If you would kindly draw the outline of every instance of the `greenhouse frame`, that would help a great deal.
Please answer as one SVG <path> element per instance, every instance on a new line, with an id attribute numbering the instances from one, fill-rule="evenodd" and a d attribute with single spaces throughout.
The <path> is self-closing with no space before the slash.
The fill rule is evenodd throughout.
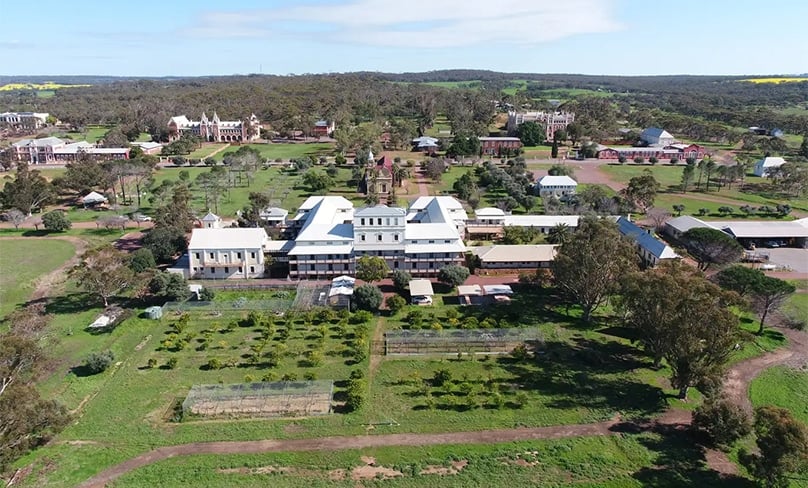
<path id="1" fill-rule="evenodd" d="M 324 415 L 332 412 L 332 404 L 334 384 L 332 380 L 316 380 L 312 381 L 263 382 L 222 385 L 224 384 L 193 385 L 182 404 L 183 415 L 197 417 L 278 417 Z"/>
<path id="2" fill-rule="evenodd" d="M 511 328 L 507 329 L 462 329 L 440 330 L 396 330 L 385 333 L 384 342 L 384 355 L 452 354 L 483 354 L 510 353 L 516 346 L 523 345 L 535 348 L 543 344 L 543 334 L 536 328 Z"/>

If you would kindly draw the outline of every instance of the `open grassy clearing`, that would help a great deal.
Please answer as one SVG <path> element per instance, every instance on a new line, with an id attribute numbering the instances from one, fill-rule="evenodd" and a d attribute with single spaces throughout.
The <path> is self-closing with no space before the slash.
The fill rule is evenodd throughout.
<path id="1" fill-rule="evenodd" d="M 75 247 L 70 242 L 53 239 L 46 240 L 40 239 L 21 239 L 19 240 L 0 240 L 0 317 L 4 316 L 21 303 L 25 302 L 33 291 L 36 285 L 36 280 L 41 276 L 56 269 L 75 254 Z"/>
<path id="2" fill-rule="evenodd" d="M 316 157 L 325 156 L 332 156 L 334 151 L 334 145 L 331 143 L 314 142 L 310 143 L 291 143 L 287 144 L 279 143 L 253 144 L 247 144 L 248 147 L 258 150 L 261 157 L 272 160 L 279 158 L 286 160 L 307 156 L 312 156 Z M 238 146 L 232 146 L 216 155 L 214 159 L 221 160 L 226 154 L 238 151 Z"/>
<path id="3" fill-rule="evenodd" d="M 234 218 L 236 211 L 244 208 L 249 202 L 248 198 L 250 192 L 263 192 L 269 194 L 274 204 L 286 209 L 293 213 L 307 197 L 313 195 L 309 188 L 302 184 L 302 173 L 284 168 L 272 167 L 256 171 L 251 186 L 246 186 L 246 180 L 243 186 L 231 188 L 224 194 L 219 203 L 218 214 L 224 217 Z M 348 185 L 351 175 L 351 169 L 347 167 L 340 167 L 334 180 L 336 184 L 326 194 L 342 196 L 353 201 L 355 205 L 363 206 L 364 195 L 357 193 L 356 188 Z M 180 179 L 180 173 L 184 171 L 188 172 L 191 183 L 195 180 L 199 174 L 209 172 L 211 168 L 203 167 L 168 167 L 159 169 L 155 174 L 154 181 L 158 184 L 165 180 L 176 181 Z M 204 213 L 207 209 L 205 204 L 204 191 L 193 184 L 191 190 L 193 197 L 192 208 Z M 325 168 L 314 167 L 315 171 L 325 172 Z"/>
<path id="4" fill-rule="evenodd" d="M 193 151 L 185 157 L 189 159 L 204 159 L 209 157 L 209 156 L 222 148 L 227 146 L 227 144 L 211 143 L 204 143 L 201 147 Z"/>
<path id="5" fill-rule="evenodd" d="M 662 186 L 662 191 L 657 198 L 657 206 L 669 209 L 674 203 L 683 203 L 686 207 L 686 213 L 695 215 L 699 208 L 703 207 L 718 215 L 717 208 L 723 206 L 733 206 L 736 212 L 733 218 L 743 217 L 738 207 L 745 205 L 759 206 L 763 205 L 774 206 L 781 203 L 787 203 L 797 210 L 808 211 L 808 199 L 796 199 L 773 191 L 768 179 L 747 175 L 743 186 L 733 185 L 732 189 L 726 187 L 719 189 L 711 182 L 710 193 L 704 192 L 706 185 L 706 178 L 702 179 L 701 190 L 694 190 L 698 179 L 698 171 L 688 193 L 681 193 L 681 177 L 684 165 L 640 165 L 632 164 L 622 165 L 610 164 L 601 166 L 600 170 L 609 175 L 615 180 L 625 184 L 633 177 L 639 176 L 649 170 Z M 711 202 L 703 198 L 719 198 L 733 201 L 725 203 Z M 748 219 L 771 219 L 776 217 L 753 215 Z M 784 220 L 792 220 L 793 216 L 785 216 Z"/>
<path id="6" fill-rule="evenodd" d="M 633 436 L 594 437 L 559 440 L 522 442 L 494 445 L 453 445 L 418 447 L 391 447 L 329 452 L 311 452 L 252 455 L 203 455 L 166 460 L 129 473 L 114 483 L 114 487 L 181 486 L 191 483 L 212 487 L 236 486 L 257 487 L 270 483 L 276 487 L 351 487 L 358 486 L 403 488 L 440 486 L 445 488 L 511 486 L 639 487 L 644 486 L 710 486 L 749 487 L 749 483 L 739 478 L 719 479 L 717 474 L 705 469 L 701 453 L 682 435 L 663 437 L 655 433 Z M 375 469 L 368 469 L 369 458 L 373 458 L 375 467 L 390 469 L 387 479 L 375 479 Z"/>
<path id="7" fill-rule="evenodd" d="M 767 370 L 760 374 L 752 383 L 750 387 L 750 395 L 753 405 L 757 406 L 768 405 L 773 405 L 790 410 L 796 417 L 808 425 L 808 370 L 793 369 L 786 366 L 779 366 Z"/>

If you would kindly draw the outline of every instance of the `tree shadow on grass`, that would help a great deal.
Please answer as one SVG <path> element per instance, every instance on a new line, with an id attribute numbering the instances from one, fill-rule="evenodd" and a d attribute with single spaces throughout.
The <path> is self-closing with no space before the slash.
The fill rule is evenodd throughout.
<path id="1" fill-rule="evenodd" d="M 76 292 L 54 297 L 48 298 L 46 304 L 46 312 L 50 314 L 60 315 L 61 314 L 73 314 L 83 312 L 93 307 L 103 305 L 98 302 L 97 297 L 91 295 L 87 293 Z"/>
<path id="2" fill-rule="evenodd" d="M 735 475 L 727 475 L 716 472 L 709 468 L 706 463 L 704 450 L 696 443 L 689 430 L 670 426 L 657 426 L 653 431 L 661 435 L 641 435 L 638 441 L 656 455 L 652 466 L 643 468 L 632 474 L 633 478 L 641 482 L 644 487 L 713 487 L 754 488 L 756 484 L 745 478 Z"/>
<path id="3" fill-rule="evenodd" d="M 534 391 L 551 398 L 543 404 L 552 409 L 571 409 L 578 408 L 606 412 L 621 412 L 626 418 L 648 418 L 663 412 L 667 405 L 665 392 L 660 388 L 635 379 L 634 370 L 650 367 L 651 362 L 634 347 L 615 341 L 601 342 L 580 338 L 570 342 L 551 342 L 546 344 L 533 363 L 503 357 L 497 360 L 501 367 L 513 375 L 522 388 Z"/>

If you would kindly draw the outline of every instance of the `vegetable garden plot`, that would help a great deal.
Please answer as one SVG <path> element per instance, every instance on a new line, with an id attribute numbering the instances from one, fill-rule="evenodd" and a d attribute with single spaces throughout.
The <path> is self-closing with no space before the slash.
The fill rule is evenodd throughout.
<path id="1" fill-rule="evenodd" d="M 384 340 L 384 354 L 389 355 L 477 353 L 506 353 L 510 352 L 519 345 L 525 345 L 536 348 L 543 343 L 543 336 L 537 328 L 511 328 L 509 329 L 457 329 L 436 331 L 432 330 L 399 330 L 386 332 Z"/>

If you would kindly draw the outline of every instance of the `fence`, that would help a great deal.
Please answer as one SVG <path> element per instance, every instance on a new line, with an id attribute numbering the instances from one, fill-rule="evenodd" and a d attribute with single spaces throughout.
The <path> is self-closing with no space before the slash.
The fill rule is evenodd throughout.
<path id="1" fill-rule="evenodd" d="M 324 415 L 330 413 L 333 396 L 333 380 L 320 380 L 318 381 L 283 382 L 269 382 L 223 385 L 194 385 L 182 403 L 183 416 L 220 417 L 270 417 L 312 415 Z"/>
<path id="2" fill-rule="evenodd" d="M 461 353 L 470 354 L 508 353 L 521 344 L 535 348 L 543 344 L 543 336 L 537 328 L 512 328 L 510 329 L 466 329 L 434 331 L 430 330 L 404 330 L 392 331 L 385 333 L 384 344 L 384 355 L 449 354 Z"/>
<path id="3" fill-rule="evenodd" d="M 194 312 L 201 313 L 205 312 L 216 313 L 247 311 L 267 311 L 277 313 L 281 313 L 285 312 L 291 308 L 294 301 L 290 298 L 273 298 L 262 300 L 253 300 L 217 301 L 196 301 L 168 302 L 163 305 L 162 310 L 164 316 L 172 312 L 178 313 L 187 312 Z"/>

